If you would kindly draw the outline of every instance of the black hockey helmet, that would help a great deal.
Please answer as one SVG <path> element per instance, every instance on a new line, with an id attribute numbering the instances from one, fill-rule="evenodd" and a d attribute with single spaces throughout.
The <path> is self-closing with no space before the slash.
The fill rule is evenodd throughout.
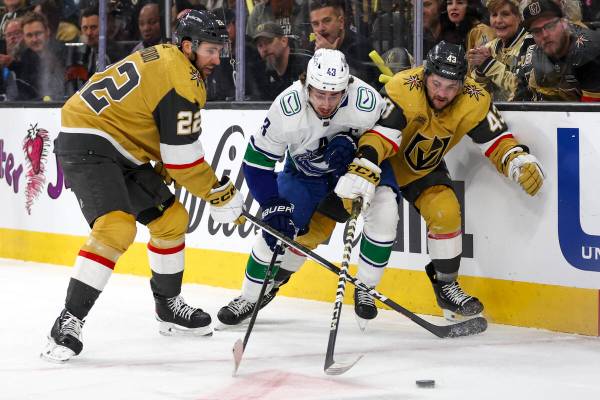
<path id="1" fill-rule="evenodd" d="M 404 70 L 412 68 L 414 64 L 413 58 L 406 48 L 402 47 L 393 47 L 384 53 L 382 57 L 386 65 L 391 69 L 394 74 Z"/>
<path id="2" fill-rule="evenodd" d="M 425 61 L 425 73 L 429 74 L 433 73 L 447 79 L 463 81 L 466 75 L 468 66 L 464 48 L 460 45 L 450 43 L 443 41 L 439 41 L 429 52 Z"/>
<path id="3" fill-rule="evenodd" d="M 222 44 L 226 45 L 229 41 L 225 23 L 212 12 L 205 10 L 189 10 L 177 20 L 173 34 L 173 43 L 179 46 L 185 40 L 191 40 L 195 52 L 195 50 L 201 41 Z"/>

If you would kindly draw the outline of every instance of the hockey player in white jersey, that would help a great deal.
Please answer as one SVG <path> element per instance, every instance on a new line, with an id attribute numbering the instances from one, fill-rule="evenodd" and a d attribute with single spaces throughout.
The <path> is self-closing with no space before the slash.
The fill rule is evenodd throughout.
<path id="1" fill-rule="evenodd" d="M 245 154 L 243 168 L 250 191 L 262 208 L 262 218 L 264 222 L 289 237 L 294 237 L 306 247 L 315 248 L 329 237 L 336 222 L 318 210 L 320 202 L 329 204 L 328 209 L 336 209 L 347 215 L 340 198 L 332 192 L 338 178 L 346 172 L 356 153 L 356 141 L 362 134 L 371 130 L 380 118 L 386 106 L 377 91 L 358 78 L 351 76 L 344 55 L 337 50 L 319 49 L 309 62 L 305 76 L 281 93 L 272 104 L 261 128 L 251 137 Z M 379 283 L 392 249 L 398 219 L 397 208 L 397 186 L 389 164 L 383 163 L 380 168 L 373 164 L 367 167 L 381 174 L 374 178 L 379 184 L 377 188 L 363 198 L 365 222 L 362 239 L 358 278 L 372 288 Z M 254 245 L 247 264 L 241 294 L 218 311 L 218 318 L 223 325 L 237 325 L 251 315 L 277 242 L 276 238 L 263 231 Z M 261 304 L 262 308 L 272 300 L 279 288 L 305 262 L 305 257 L 288 248 L 275 264 L 274 279 Z M 375 317 L 378 311 L 369 293 L 357 290 L 355 294 L 355 310 L 358 317 L 367 320 Z M 391 136 L 384 138 L 398 147 L 400 139 L 399 132 L 381 129 L 376 134 Z M 284 171 L 274 173 L 275 163 L 285 157 Z M 337 201 L 339 208 L 330 206 Z M 342 222 L 343 216 L 335 219 Z"/>

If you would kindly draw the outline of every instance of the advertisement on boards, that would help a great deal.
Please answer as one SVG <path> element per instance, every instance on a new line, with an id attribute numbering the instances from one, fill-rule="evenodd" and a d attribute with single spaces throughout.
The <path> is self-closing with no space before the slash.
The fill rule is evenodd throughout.
<path id="1" fill-rule="evenodd" d="M 593 129 L 600 124 L 598 113 L 574 112 L 511 112 L 502 113 L 516 138 L 528 147 L 542 164 L 546 177 L 544 186 L 538 196 L 530 197 L 514 182 L 499 174 L 478 148 L 466 137 L 446 158 L 463 209 L 463 258 L 460 272 L 466 275 L 587 288 L 600 288 L 600 206 L 597 201 L 600 191 L 596 183 L 600 174 L 600 139 Z M 60 109 L 0 109 L 0 118 L 6 122 L 0 130 L 0 228 L 74 235 L 87 236 L 89 228 L 82 217 L 74 195 L 69 191 L 60 167 L 52 151 L 52 142 L 60 128 Z M 208 160 L 219 176 L 228 174 L 245 196 L 247 210 L 258 212 L 258 204 L 252 200 L 241 172 L 241 164 L 249 136 L 262 126 L 266 110 L 202 110 L 202 140 Z M 239 227 L 215 223 L 210 217 L 205 203 L 182 190 L 176 193 L 191 215 L 186 243 L 188 247 L 247 253 L 253 244 L 256 229 L 248 223 Z M 392 268 L 421 270 L 428 261 L 425 224 L 414 208 L 404 201 L 399 204 L 401 217 L 390 264 Z M 339 261 L 343 227 L 338 226 L 328 245 L 319 247 L 319 253 L 333 261 Z M 145 242 L 148 238 L 146 229 L 139 229 L 136 241 Z"/>

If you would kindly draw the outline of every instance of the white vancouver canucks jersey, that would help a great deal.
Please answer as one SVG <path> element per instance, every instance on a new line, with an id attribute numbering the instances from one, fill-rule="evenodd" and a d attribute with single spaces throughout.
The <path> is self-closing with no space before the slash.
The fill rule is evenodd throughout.
<path id="1" fill-rule="evenodd" d="M 370 129 L 376 124 L 385 108 L 385 103 L 375 89 L 361 80 L 354 77 L 347 90 L 347 96 L 332 117 L 323 119 L 319 117 L 308 102 L 308 94 L 301 82 L 297 81 L 279 95 L 272 104 L 261 128 L 252 136 L 243 161 L 251 166 L 263 169 L 274 169 L 276 161 L 281 160 L 286 152 L 297 169 L 310 176 L 320 176 L 332 171 L 323 157 L 323 153 L 330 139 L 339 133 L 347 133 L 357 138 Z"/>

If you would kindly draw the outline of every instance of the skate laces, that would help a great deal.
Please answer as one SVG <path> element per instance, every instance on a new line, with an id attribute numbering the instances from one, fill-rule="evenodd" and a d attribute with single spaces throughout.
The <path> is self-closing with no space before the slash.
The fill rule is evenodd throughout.
<path id="1" fill-rule="evenodd" d="M 453 281 L 452 283 L 449 283 L 442 286 L 442 291 L 445 296 L 454 303 L 461 306 L 473 297 L 468 295 L 462 291 L 457 281 Z"/>
<path id="2" fill-rule="evenodd" d="M 177 296 L 172 298 L 167 299 L 167 304 L 169 308 L 174 314 L 183 318 L 190 321 L 192 315 L 197 309 L 186 304 L 184 300 L 181 296 Z"/>
<path id="3" fill-rule="evenodd" d="M 241 315 L 248 312 L 249 311 L 253 308 L 254 304 L 240 296 L 233 300 L 228 304 L 227 308 L 235 314 L 237 315 Z"/>
<path id="4" fill-rule="evenodd" d="M 67 311 L 61 319 L 61 326 L 60 333 L 64 335 L 69 335 L 74 337 L 78 339 L 80 338 L 82 329 L 84 322 L 76 317 L 74 315 Z"/>
<path id="5" fill-rule="evenodd" d="M 367 291 L 360 289 L 356 289 L 358 303 L 361 305 L 371 306 L 375 307 L 375 303 L 373 298 Z"/>

